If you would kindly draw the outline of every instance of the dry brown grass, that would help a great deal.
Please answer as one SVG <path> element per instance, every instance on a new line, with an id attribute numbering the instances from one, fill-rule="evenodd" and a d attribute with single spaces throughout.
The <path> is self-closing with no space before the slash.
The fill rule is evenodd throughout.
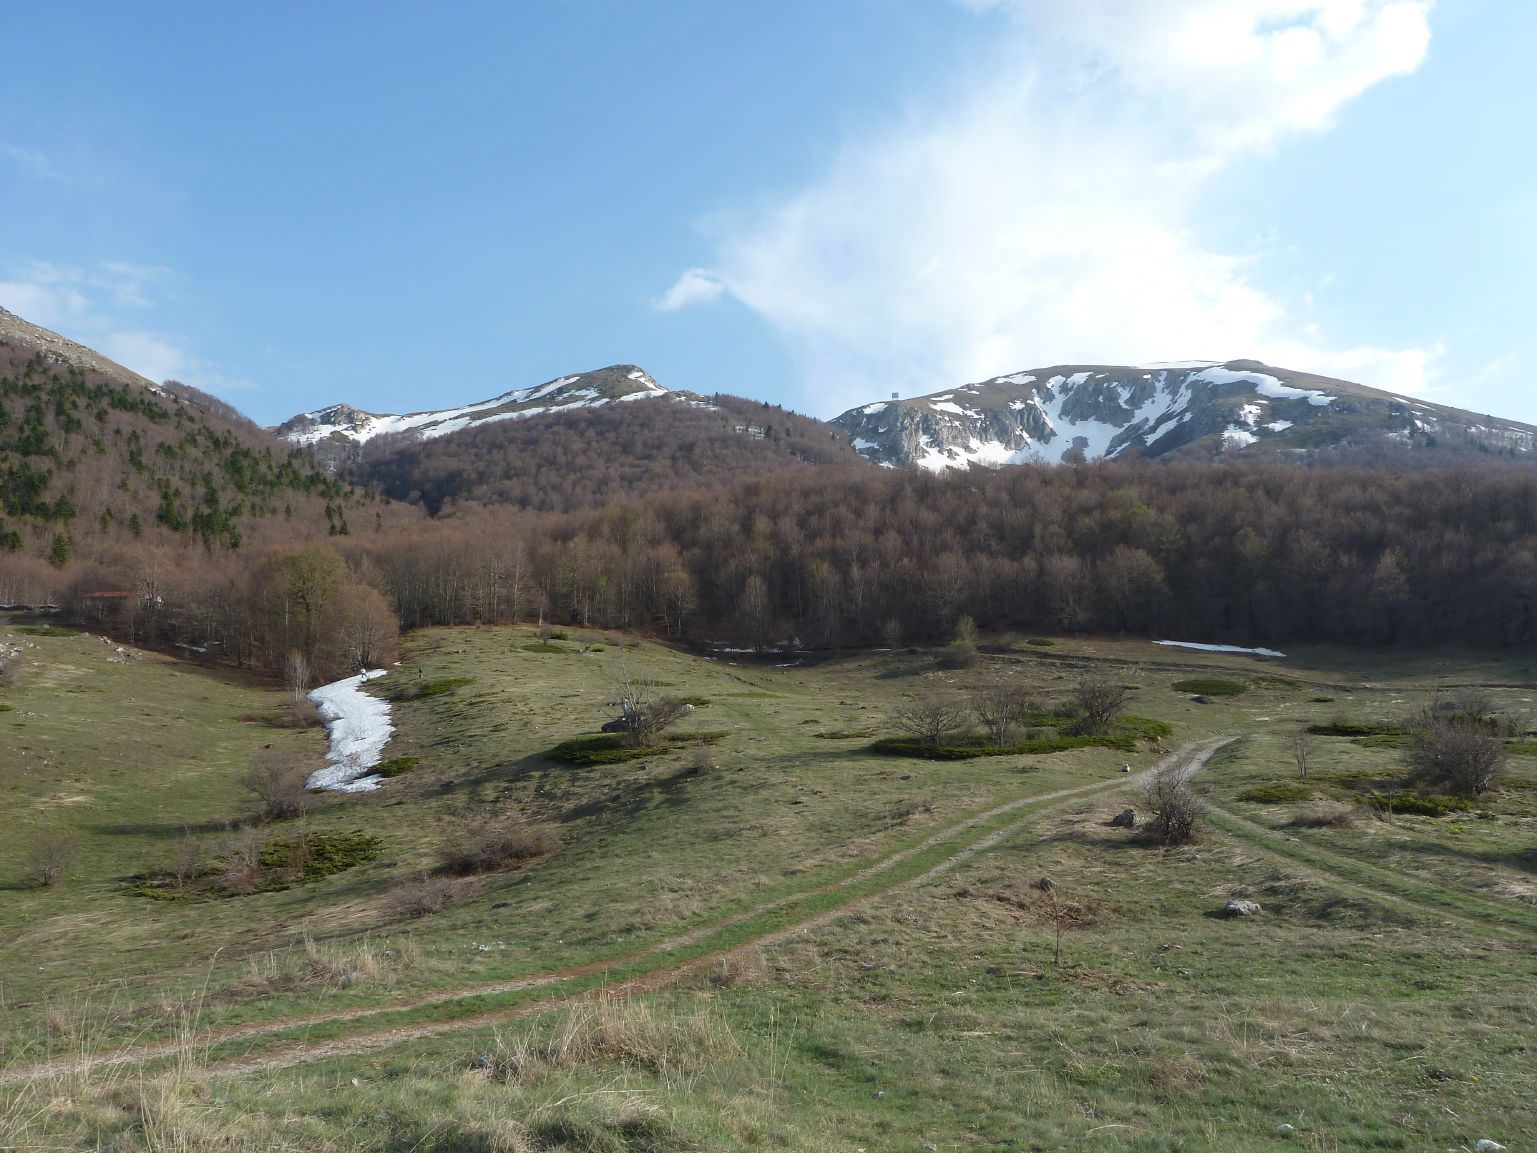
<path id="1" fill-rule="evenodd" d="M 1359 824 L 1363 814 L 1359 806 L 1337 801 L 1320 800 L 1310 803 L 1298 811 L 1288 823 L 1289 827 L 1306 828 L 1350 828 Z"/>
<path id="2" fill-rule="evenodd" d="M 604 994 L 514 1036 L 498 1036 L 491 1067 L 492 1074 L 508 1081 L 529 1081 L 555 1071 L 593 1065 L 614 1065 L 664 1078 L 695 1073 L 714 1062 L 742 1057 L 743 1049 L 713 999 L 699 995 L 679 1004 L 659 1006 L 651 1001 Z"/>

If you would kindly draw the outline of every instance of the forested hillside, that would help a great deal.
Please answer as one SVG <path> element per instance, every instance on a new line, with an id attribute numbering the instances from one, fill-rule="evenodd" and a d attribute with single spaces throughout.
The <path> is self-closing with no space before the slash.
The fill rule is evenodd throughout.
<path id="1" fill-rule="evenodd" d="M 650 402 L 584 409 L 471 428 L 435 439 L 378 438 L 370 444 L 362 462 L 346 475 L 361 483 L 378 486 L 394 500 L 420 501 L 433 516 L 469 502 L 543 511 L 570 511 L 691 485 L 724 483 L 804 464 L 861 466 L 865 463 L 848 445 L 847 436 L 822 422 L 763 403 L 722 395 L 706 398 L 675 393 Z"/>
<path id="2" fill-rule="evenodd" d="M 6 313 L 0 330 L 0 552 L 61 568 L 73 560 L 102 561 L 123 550 L 188 545 L 214 551 L 259 548 L 279 541 L 381 529 L 385 518 L 384 504 L 329 475 L 304 453 L 281 446 L 223 404 L 183 385 L 156 386 L 76 345 L 46 343 L 53 336 Z"/>

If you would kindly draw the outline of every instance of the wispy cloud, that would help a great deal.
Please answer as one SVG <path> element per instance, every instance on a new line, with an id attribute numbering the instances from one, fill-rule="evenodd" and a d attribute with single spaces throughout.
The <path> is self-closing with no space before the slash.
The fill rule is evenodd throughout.
<path id="1" fill-rule="evenodd" d="M 660 298 L 654 301 L 654 307 L 663 311 L 674 311 L 716 299 L 727 291 L 726 286 L 716 275 L 704 269 L 692 268 L 685 271 Z"/>
<path id="2" fill-rule="evenodd" d="M 174 272 L 166 267 L 108 260 L 86 268 L 41 261 L 28 261 L 0 266 L 0 305 L 29 321 L 83 343 L 153 381 L 176 379 L 220 395 L 254 386 L 191 352 L 182 337 L 153 328 L 153 318 L 174 283 Z"/>
<path id="3" fill-rule="evenodd" d="M 1431 381 L 1440 345 L 1402 349 L 1341 345 L 1314 329 L 1282 298 L 1264 287 L 1255 255 L 1225 250 L 1202 235 L 1203 210 L 1222 196 L 1222 175 L 1238 163 L 1256 163 L 1291 134 L 1326 131 L 1343 105 L 1377 83 L 1416 70 L 1428 50 L 1428 5 L 1417 0 L 971 0 L 967 5 L 999 26 L 998 48 L 955 92 L 865 138 L 851 140 L 821 176 L 766 208 L 725 222 L 710 266 L 685 271 L 660 300 L 675 309 L 730 293 L 779 332 L 801 365 L 803 396 L 820 411 L 899 389 L 925 391 L 1036 364 L 1248 356 L 1422 393 Z"/>
<path id="4" fill-rule="evenodd" d="M 11 164 L 24 176 L 37 180 L 53 180 L 62 179 L 62 175 L 50 157 L 44 153 L 16 145 L 7 141 L 0 140 L 0 156 Z"/>

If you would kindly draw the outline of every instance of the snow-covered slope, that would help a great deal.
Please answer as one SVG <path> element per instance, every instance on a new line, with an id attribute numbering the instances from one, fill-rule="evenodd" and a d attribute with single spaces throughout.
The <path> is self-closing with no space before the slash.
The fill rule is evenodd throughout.
<path id="1" fill-rule="evenodd" d="M 949 468 L 1116 458 L 1125 455 L 1159 456 L 1177 452 L 1213 454 L 1240 452 L 1258 444 L 1273 448 L 1309 448 L 1382 439 L 1404 443 L 1450 435 L 1485 449 L 1523 454 L 1537 450 L 1537 427 L 1483 417 L 1341 381 L 1247 361 L 1165 363 L 1141 366 L 1065 365 L 1016 373 L 929 396 L 868 404 L 835 417 L 861 455 L 882 465 L 943 471 Z"/>
<path id="2" fill-rule="evenodd" d="M 294 443 L 312 448 L 330 444 L 354 448 L 383 435 L 402 435 L 415 440 L 434 438 L 490 422 L 527 418 L 539 415 L 671 395 L 645 372 L 634 365 L 617 365 L 558 378 L 534 387 L 514 390 L 488 400 L 455 408 L 398 415 L 372 413 L 343 403 L 295 416 L 274 429 L 275 434 Z"/>

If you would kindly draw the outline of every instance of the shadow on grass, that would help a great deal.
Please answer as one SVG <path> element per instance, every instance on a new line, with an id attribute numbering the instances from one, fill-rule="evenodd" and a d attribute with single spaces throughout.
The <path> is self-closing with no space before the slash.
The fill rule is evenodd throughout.
<path id="1" fill-rule="evenodd" d="M 1537 875 L 1537 848 L 1532 847 L 1497 850 L 1482 850 L 1458 847 L 1422 840 L 1396 846 L 1399 850 L 1438 858 L 1509 868 Z"/>

